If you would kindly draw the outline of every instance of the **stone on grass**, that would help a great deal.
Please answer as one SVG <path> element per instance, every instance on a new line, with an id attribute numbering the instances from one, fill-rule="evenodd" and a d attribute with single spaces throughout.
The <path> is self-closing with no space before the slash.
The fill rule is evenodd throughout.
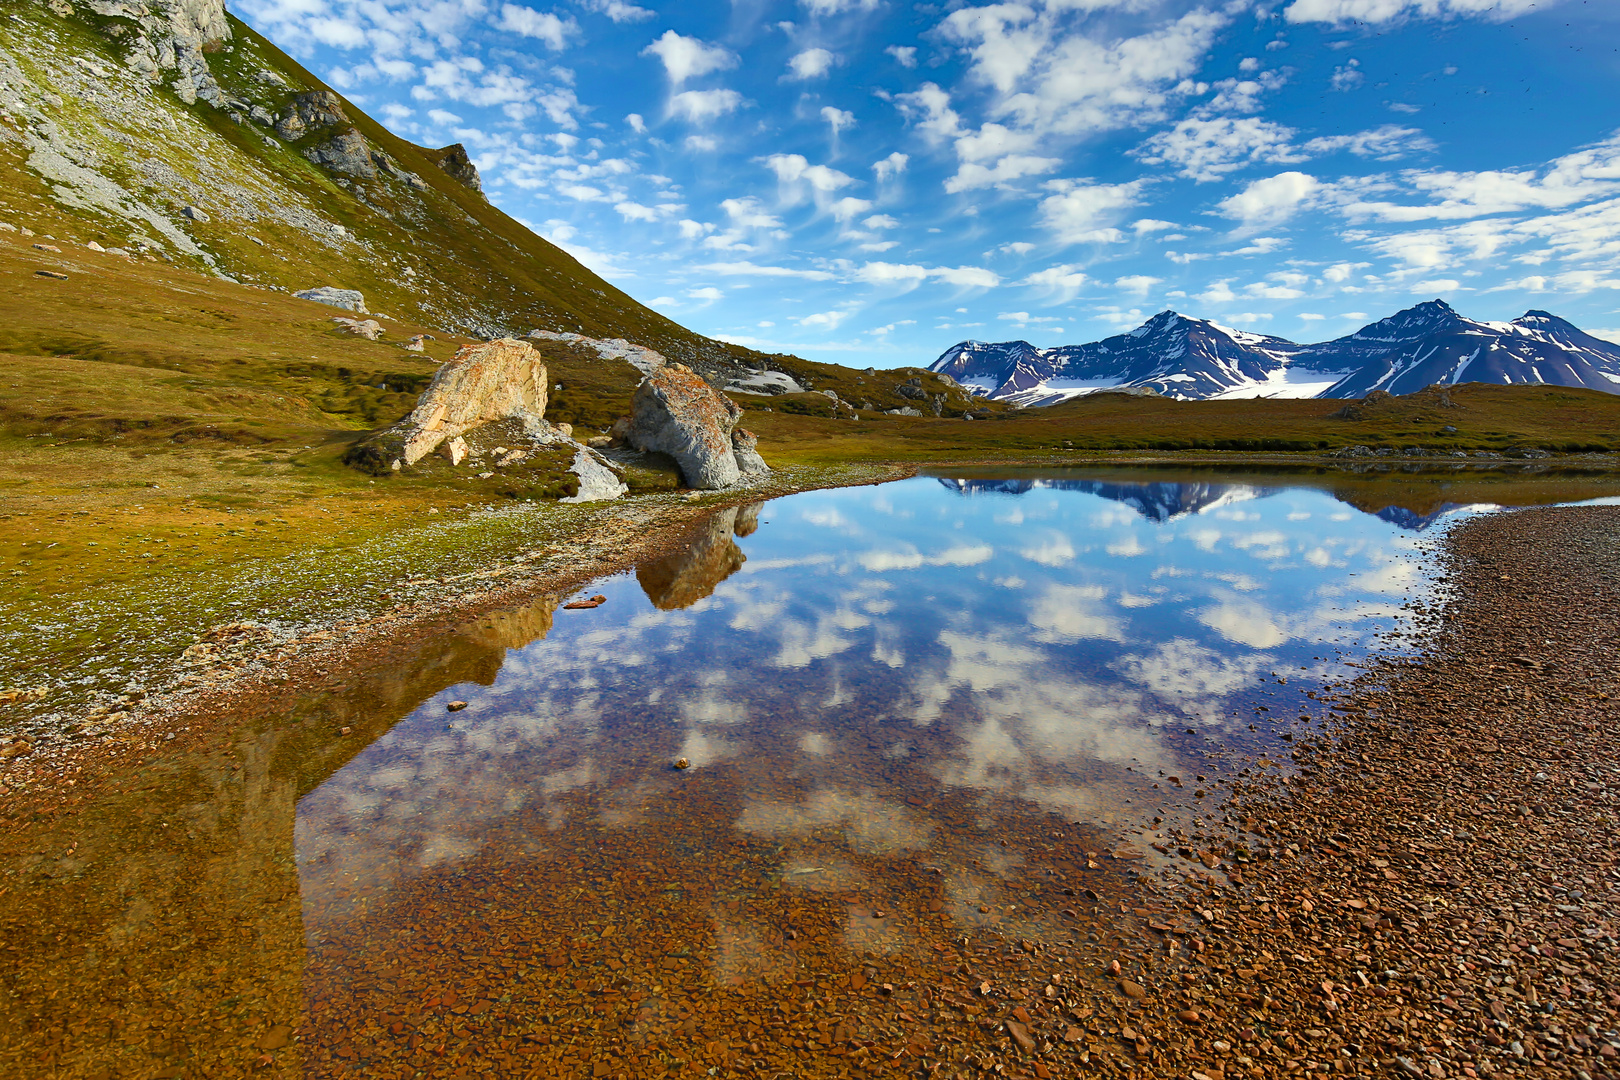
<path id="1" fill-rule="evenodd" d="M 360 314 L 368 314 L 362 293 L 357 290 L 342 289 L 331 286 L 322 286 L 297 292 L 295 297 L 351 311 Z"/>
<path id="2" fill-rule="evenodd" d="M 359 442 L 345 457 L 345 462 L 378 473 L 414 463 L 444 442 L 493 421 L 516 420 L 530 433 L 539 434 L 547 398 L 547 370 L 538 353 L 525 342 L 504 338 L 462 348 L 451 361 L 442 366 L 412 412 L 404 420 Z"/>
<path id="3" fill-rule="evenodd" d="M 635 449 L 645 452 L 661 452 L 675 459 L 688 486 L 699 490 L 715 490 L 733 486 L 741 477 L 730 435 L 741 414 L 741 409 L 684 365 L 669 364 L 646 375 L 636 389 L 632 400 L 633 414 L 626 438 Z"/>
<path id="4" fill-rule="evenodd" d="M 359 320 L 343 317 L 333 317 L 332 321 L 338 324 L 353 334 L 364 337 L 368 340 L 375 341 L 379 339 L 383 332 L 383 327 L 373 319 Z"/>
<path id="5" fill-rule="evenodd" d="M 740 428 L 733 431 L 731 437 L 735 461 L 741 473 L 745 475 L 769 472 L 769 467 L 757 451 L 758 439 L 754 433 Z"/>
<path id="6" fill-rule="evenodd" d="M 617 499 L 628 492 L 628 487 L 606 463 L 602 457 L 589 448 L 580 448 L 576 452 L 569 470 L 579 478 L 579 490 L 575 495 L 558 499 L 564 503 L 582 503 Z"/>

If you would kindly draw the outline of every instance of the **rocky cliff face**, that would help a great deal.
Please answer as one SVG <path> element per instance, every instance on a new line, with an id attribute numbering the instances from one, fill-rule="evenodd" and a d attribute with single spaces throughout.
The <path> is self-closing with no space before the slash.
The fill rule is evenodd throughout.
<path id="1" fill-rule="evenodd" d="M 217 107 L 223 106 L 224 93 L 210 71 L 205 55 L 233 36 L 223 0 L 74 0 L 71 6 L 63 0 L 58 0 L 58 10 L 75 6 L 104 19 L 118 20 L 106 31 L 114 42 L 125 50 L 125 61 L 132 69 L 155 82 L 174 72 L 171 88 L 187 104 L 201 99 Z"/>

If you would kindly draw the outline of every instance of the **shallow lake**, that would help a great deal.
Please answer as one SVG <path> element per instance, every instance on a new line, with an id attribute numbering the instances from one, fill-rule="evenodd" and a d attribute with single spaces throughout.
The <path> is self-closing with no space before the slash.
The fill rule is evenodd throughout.
<path id="1" fill-rule="evenodd" d="M 1192 874 L 1241 874 L 1242 833 L 1221 815 L 1222 796 L 1236 778 L 1290 766 L 1290 745 L 1325 719 L 1315 694 L 1372 650 L 1404 648 L 1402 609 L 1429 596 L 1422 550 L 1437 525 L 1496 503 L 1568 501 L 1613 489 L 1545 481 L 1344 480 L 1113 472 L 931 475 L 888 485 L 804 494 L 718 513 L 678 552 L 585 590 L 608 598 L 597 609 L 558 610 L 556 598 L 481 620 L 389 673 L 359 673 L 237 733 L 240 775 L 205 759 L 171 763 L 50 840 L 73 849 L 5 852 L 8 876 L 33 906 L 11 930 L 31 958 L 8 977 L 33 1019 L 7 1036 L 0 1060 L 72 1063 L 67 1075 L 230 1075 L 256 1061 L 272 1075 L 459 1076 L 859 1075 L 1008 1064 L 983 1022 L 1017 1007 L 1061 1017 L 1069 986 L 1094 980 L 1105 956 L 1145 967 L 1174 962 L 1177 945 L 1149 929 L 1167 914 L 1156 885 Z M 1217 870 L 1176 853 L 1191 836 L 1228 857 Z M 1065 1054 L 1090 1055 L 1097 1038 L 1079 1026 Z M 353 725 L 364 749 L 330 738 L 337 724 Z"/>

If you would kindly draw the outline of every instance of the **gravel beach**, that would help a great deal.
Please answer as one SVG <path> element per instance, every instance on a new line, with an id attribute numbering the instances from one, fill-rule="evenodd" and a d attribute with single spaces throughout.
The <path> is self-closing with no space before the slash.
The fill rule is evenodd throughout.
<path id="1" fill-rule="evenodd" d="M 1418 613 L 1431 630 L 1420 656 L 1373 669 L 1330 702 L 1342 718 L 1325 739 L 1296 753 L 1298 773 L 1276 784 L 1239 789 L 1226 813 L 1235 830 L 1219 854 L 1235 880 L 1210 878 L 1182 899 L 1189 933 L 1167 935 L 1189 963 L 1152 983 L 1138 1026 L 1149 1031 L 1143 1075 L 1268 1076 L 1309 1072 L 1357 1075 L 1599 1077 L 1616 1076 L 1620 1000 L 1615 953 L 1620 899 L 1615 829 L 1620 783 L 1620 734 L 1620 507 L 1534 509 L 1475 518 L 1454 529 L 1442 550 L 1443 594 L 1436 609 Z"/>

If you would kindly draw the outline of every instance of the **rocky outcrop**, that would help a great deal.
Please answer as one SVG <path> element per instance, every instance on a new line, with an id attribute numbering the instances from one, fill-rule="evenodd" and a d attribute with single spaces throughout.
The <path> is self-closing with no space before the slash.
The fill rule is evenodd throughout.
<path id="1" fill-rule="evenodd" d="M 351 128 L 336 133 L 324 142 L 305 148 L 303 154 L 308 160 L 327 169 L 363 180 L 375 180 L 378 174 L 371 146 L 356 129 Z"/>
<path id="2" fill-rule="evenodd" d="M 547 370 L 538 353 L 524 341 L 506 338 L 463 348 L 440 369 L 410 415 L 397 424 L 358 443 L 345 457 L 345 462 L 379 473 L 414 464 L 445 441 L 485 424 L 501 420 L 515 420 L 538 435 L 547 399 Z"/>
<path id="3" fill-rule="evenodd" d="M 757 451 L 758 437 L 751 432 L 740 428 L 733 431 L 731 438 L 735 461 L 741 473 L 745 475 L 764 473 L 769 471 L 769 467 Z"/>
<path id="4" fill-rule="evenodd" d="M 436 165 L 457 182 L 483 196 L 480 176 L 463 145 L 458 143 L 430 152 L 430 156 Z"/>
<path id="5" fill-rule="evenodd" d="M 675 459 L 689 488 L 712 490 L 733 486 L 741 477 L 731 436 L 742 410 L 684 365 L 670 364 L 649 373 L 638 385 L 632 399 L 633 414 L 625 436 L 630 445 L 643 452 L 661 452 Z"/>
<path id="6" fill-rule="evenodd" d="M 295 297 L 351 311 L 360 314 L 368 314 L 361 291 L 340 289 L 332 286 L 323 286 L 296 292 Z"/>
<path id="7" fill-rule="evenodd" d="M 209 70 L 205 54 L 232 37 L 223 0 L 77 0 L 76 6 L 99 17 L 105 33 L 124 47 L 127 65 L 156 83 L 169 71 L 177 73 L 170 86 L 187 105 L 200 99 L 218 108 L 226 107 L 226 97 Z"/>
<path id="8" fill-rule="evenodd" d="M 275 130 L 284 140 L 295 141 L 314 131 L 339 126 L 352 127 L 352 123 L 344 111 L 341 99 L 334 93 L 325 89 L 298 94 L 283 109 L 281 118 L 275 122 Z"/>
<path id="9" fill-rule="evenodd" d="M 665 365 L 667 359 L 655 350 L 634 344 L 622 338 L 608 339 L 597 339 L 570 332 L 557 332 L 536 329 L 529 334 L 530 339 L 540 341 L 552 341 L 581 345 L 593 349 L 603 359 L 620 359 L 629 363 L 644 375 L 649 374 L 654 370 Z"/>

